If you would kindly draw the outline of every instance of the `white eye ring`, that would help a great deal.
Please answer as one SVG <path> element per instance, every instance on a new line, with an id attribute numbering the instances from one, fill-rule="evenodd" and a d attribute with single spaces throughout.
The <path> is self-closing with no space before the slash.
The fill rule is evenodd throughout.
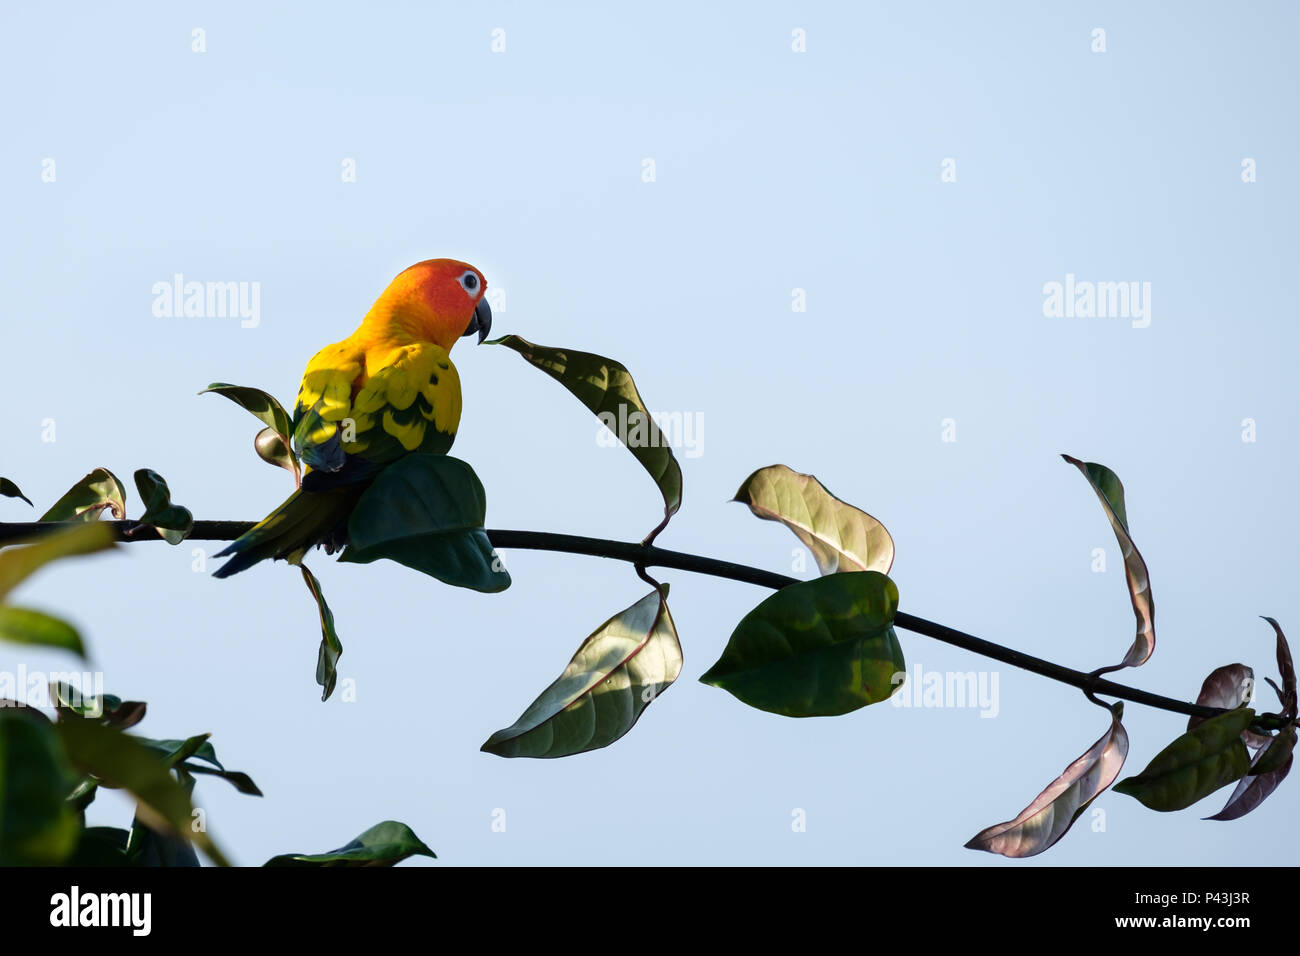
<path id="1" fill-rule="evenodd" d="M 478 275 L 471 270 L 467 270 L 459 279 L 460 283 L 465 291 L 472 296 L 477 295 L 480 289 L 480 281 Z"/>

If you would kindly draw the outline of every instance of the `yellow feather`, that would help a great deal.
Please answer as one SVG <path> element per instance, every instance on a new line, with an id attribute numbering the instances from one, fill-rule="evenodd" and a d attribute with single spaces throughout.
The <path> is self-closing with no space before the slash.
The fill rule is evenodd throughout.
<path id="1" fill-rule="evenodd" d="M 406 452 L 420 448 L 429 426 L 446 435 L 454 435 L 461 415 L 461 388 L 458 374 L 445 349 L 429 341 L 398 341 L 378 335 L 376 325 L 365 326 L 346 341 L 319 351 L 308 364 L 298 396 L 298 410 L 312 409 L 320 422 L 301 437 L 307 446 L 322 445 L 332 440 L 342 424 L 343 452 L 363 456 L 374 447 L 376 434 L 390 434 Z M 420 415 L 402 425 L 393 414 L 409 411 L 418 398 Z"/>
<path id="2" fill-rule="evenodd" d="M 407 451 L 412 451 L 418 448 L 424 436 L 426 425 L 422 422 L 413 422 L 408 425 L 402 425 L 396 422 L 391 411 L 384 411 L 383 424 L 384 431 L 397 439 Z"/>

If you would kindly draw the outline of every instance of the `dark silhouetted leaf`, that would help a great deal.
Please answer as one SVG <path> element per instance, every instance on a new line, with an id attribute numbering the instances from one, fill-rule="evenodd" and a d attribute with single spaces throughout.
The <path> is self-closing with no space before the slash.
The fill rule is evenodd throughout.
<path id="1" fill-rule="evenodd" d="M 665 519 L 646 540 L 651 540 L 680 508 L 682 497 L 682 473 L 669 445 L 641 398 L 630 373 L 622 364 L 595 354 L 536 345 L 514 335 L 508 335 L 487 344 L 500 344 L 515 351 L 533 366 L 539 368 L 558 381 L 605 424 L 646 469 L 659 488 L 665 503 Z"/>
<path id="2" fill-rule="evenodd" d="M 79 840 L 80 823 L 76 812 L 66 798 L 77 779 L 66 763 L 54 726 L 42 716 L 28 708 L 4 707 L 0 709 L 0 866 L 59 864 L 73 852 Z"/>
<path id="3" fill-rule="evenodd" d="M 1251 761 L 1241 735 L 1256 715 L 1252 708 L 1241 708 L 1206 720 L 1174 741 L 1157 755 L 1142 772 L 1115 785 L 1114 791 L 1132 796 L 1150 809 L 1165 812 L 1183 809 L 1247 774 Z"/>
<path id="4" fill-rule="evenodd" d="M 157 750 L 115 728 L 92 720 L 73 719 L 57 723 L 56 728 L 71 762 L 95 778 L 101 785 L 126 790 L 137 800 L 137 815 L 142 822 L 156 830 L 190 840 L 219 865 L 229 865 L 205 831 L 195 831 L 191 825 L 193 808 L 187 791 L 172 775 L 170 766 Z"/>
<path id="5" fill-rule="evenodd" d="M 19 498 L 24 501 L 31 507 L 33 503 L 27 498 L 16 484 L 8 478 L 0 477 L 0 496 L 15 498 Z"/>
<path id="6" fill-rule="evenodd" d="M 234 786 L 237 791 L 248 795 L 263 796 L 262 792 L 247 773 L 235 771 L 217 770 L 190 763 L 185 763 L 180 766 L 189 773 L 214 776 L 224 780 Z"/>
<path id="7" fill-rule="evenodd" d="M 822 575 L 844 570 L 872 570 L 887 574 L 893 562 L 894 546 L 891 536 L 882 524 L 870 515 L 842 501 L 827 490 L 815 476 L 795 472 L 787 466 L 779 464 L 759 469 L 746 479 L 733 500 L 746 504 L 754 514 L 763 519 L 777 521 L 790 528 L 813 555 Z"/>
<path id="8" fill-rule="evenodd" d="M 0 551 L 0 599 L 5 598 L 18 584 L 45 564 L 65 557 L 81 555 L 114 548 L 114 529 L 106 524 L 92 524 L 85 526 L 68 528 L 42 535 L 33 543 L 7 547 Z"/>
<path id="9" fill-rule="evenodd" d="M 226 780 L 239 791 L 251 795 L 262 796 L 262 792 L 246 773 L 227 770 L 218 759 L 206 733 L 183 740 L 170 739 L 158 740 L 139 738 L 140 742 L 157 752 L 170 767 L 186 774 L 210 775 Z M 210 765 L 206 767 L 191 761 L 200 759 Z"/>
<path id="10" fill-rule="evenodd" d="M 505 757 L 561 757 L 602 748 L 625 736 L 651 702 L 678 678 L 682 663 L 681 647 L 666 603 L 667 585 L 662 594 L 657 589 L 604 623 L 584 641 L 559 678 L 540 695 L 511 727 L 494 733 L 480 749 Z"/>
<path id="11" fill-rule="evenodd" d="M 66 862 L 67 866 L 90 867 L 126 867 L 133 864 L 125 851 L 130 832 L 122 828 L 104 827 L 88 827 L 81 831 L 80 840 L 74 853 Z"/>
<path id="12" fill-rule="evenodd" d="M 787 586 L 769 597 L 741 620 L 718 661 L 699 680 L 726 690 L 745 703 L 762 710 L 793 717 L 840 715 L 888 698 L 901 684 L 906 667 L 892 624 L 899 596 L 895 584 L 882 573 L 866 571 L 841 573 Z"/>
<path id="13" fill-rule="evenodd" d="M 143 745 L 156 752 L 166 765 L 172 768 L 193 756 L 206 760 L 217 768 L 222 769 L 216 758 L 215 752 L 209 741 L 210 733 L 205 733 L 181 740 L 175 739 L 158 740 L 141 737 L 132 738 Z"/>
<path id="14" fill-rule="evenodd" d="M 44 522 L 75 520 L 90 521 L 98 519 L 104 510 L 108 509 L 114 518 L 120 520 L 125 518 L 126 491 L 119 479 L 110 471 L 101 467 L 94 470 L 85 476 L 57 501 L 54 506 L 40 518 Z"/>
<path id="15" fill-rule="evenodd" d="M 349 544 L 338 560 L 365 564 L 385 557 L 452 585 L 487 592 L 500 592 L 512 583 L 483 529 L 486 506 L 485 491 L 469 464 L 445 455 L 412 453 L 384 469 L 359 500 L 349 519 Z"/>
<path id="16" fill-rule="evenodd" d="M 1150 658 L 1155 646 L 1154 607 L 1147 567 L 1129 533 L 1123 487 L 1117 476 L 1109 469 L 1099 464 L 1080 461 L 1067 455 L 1062 455 L 1066 461 L 1076 466 L 1087 479 L 1100 500 L 1120 546 L 1124 561 L 1126 578 L 1137 623 L 1136 638 L 1122 662 L 1122 666 L 1140 666 Z"/>
<path id="17" fill-rule="evenodd" d="M 94 801 L 98 791 L 98 785 L 91 777 L 84 777 L 78 783 L 68 798 L 69 803 L 77 813 L 84 813 L 85 809 Z"/>
<path id="18" fill-rule="evenodd" d="M 158 832 L 136 819 L 130 831 L 126 851 L 129 865 L 145 867 L 199 867 L 200 863 L 193 846 L 185 840 L 173 835 Z"/>
<path id="19" fill-rule="evenodd" d="M 319 582 L 305 565 L 299 565 L 303 578 L 317 604 L 322 634 L 322 640 L 319 648 L 316 675 L 317 683 L 323 688 L 322 701 L 327 700 L 335 688 L 337 676 L 336 668 L 343 649 L 335 628 L 334 617 L 324 598 Z"/>
<path id="20" fill-rule="evenodd" d="M 421 855 L 436 858 L 434 853 L 404 823 L 387 821 L 370 828 L 358 837 L 339 849 L 320 854 L 285 854 L 274 857 L 264 865 L 270 867 L 379 867 L 392 866 L 414 855 Z"/>
<path id="21" fill-rule="evenodd" d="M 134 479 L 139 493 L 145 504 L 145 512 L 140 519 L 141 523 L 156 528 L 166 541 L 173 545 L 179 544 L 189 534 L 194 522 L 193 515 L 188 509 L 171 503 L 169 490 L 166 482 L 159 474 L 149 469 L 140 469 L 135 472 Z"/>

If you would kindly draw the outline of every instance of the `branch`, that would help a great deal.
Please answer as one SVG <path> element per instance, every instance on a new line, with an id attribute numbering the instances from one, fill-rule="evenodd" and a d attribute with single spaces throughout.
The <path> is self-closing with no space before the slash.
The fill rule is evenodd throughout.
<path id="1" fill-rule="evenodd" d="M 641 567 L 660 567 L 694 572 L 775 589 L 798 583 L 799 579 L 732 562 L 630 542 L 546 532 L 507 530 L 486 530 L 489 538 L 496 548 L 534 550 L 587 555 L 625 561 Z M 1086 673 L 1044 660 L 913 615 L 897 612 L 893 623 L 898 627 L 1080 689 L 1086 693 L 1100 694 L 1176 713 L 1206 718 L 1225 712 L 1223 708 L 1208 707 L 1158 695 L 1101 678 L 1097 672 Z M 253 521 L 196 521 L 186 540 L 232 541 L 254 526 Z M 74 522 L 26 522 L 0 524 L 0 546 L 19 539 L 47 533 Z M 129 542 L 163 540 L 153 527 L 129 520 L 108 522 L 115 528 L 118 541 Z M 1267 714 L 1256 725 L 1269 726 Z"/>

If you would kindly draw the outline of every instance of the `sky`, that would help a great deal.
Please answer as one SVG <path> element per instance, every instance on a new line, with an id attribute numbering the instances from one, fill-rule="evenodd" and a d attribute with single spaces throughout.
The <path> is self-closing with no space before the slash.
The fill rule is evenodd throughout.
<path id="1" fill-rule="evenodd" d="M 1158 639 L 1152 660 L 1116 680 L 1190 701 L 1212 668 L 1239 661 L 1276 677 L 1268 615 L 1300 634 L 1294 489 L 1300 447 L 1292 371 L 1300 339 L 1292 267 L 1297 258 L 1296 6 L 1283 3 L 751 3 L 748 4 L 178 4 L 7 6 L 0 15 L 1 350 L 6 360 L 0 467 L 38 506 L 0 498 L 0 521 L 31 520 L 96 465 L 130 482 L 136 468 L 154 468 L 199 519 L 258 519 L 282 501 L 293 481 L 253 456 L 254 418 L 203 388 L 216 380 L 264 388 L 290 403 L 308 357 L 348 334 L 391 278 L 416 260 L 447 256 L 470 261 L 487 276 L 498 332 L 610 356 L 629 366 L 649 406 L 693 423 L 692 446 L 679 448 L 686 503 L 657 543 L 803 577 L 796 539 L 728 500 L 755 468 L 785 462 L 881 520 L 894 536 L 900 609 L 1084 671 L 1120 660 L 1135 634 L 1119 551 L 1096 497 L 1061 452 L 1110 466 L 1125 484 L 1131 532 L 1150 568 Z M 252 799 L 211 778 L 195 791 L 212 833 L 238 864 L 336 847 L 385 818 L 406 821 L 447 865 L 679 864 L 977 866 L 1292 863 L 1299 848 L 1293 782 L 1240 822 L 1206 822 L 1229 792 L 1167 815 L 1110 792 L 1048 853 L 1020 862 L 962 848 L 978 830 L 1013 817 L 1108 727 L 1107 715 L 1070 687 L 901 631 L 909 672 L 972 673 L 997 690 L 996 708 L 871 706 L 839 718 L 789 719 L 762 712 L 698 681 L 765 590 L 680 571 L 662 571 L 686 658 L 682 676 L 613 747 L 560 760 L 501 759 L 478 750 L 556 678 L 587 633 L 647 592 L 628 565 L 585 556 L 507 552 L 513 587 L 495 596 L 457 590 L 392 563 L 338 565 L 322 554 L 309 559 L 335 614 L 354 700 L 318 699 L 316 609 L 296 570 L 279 563 L 216 581 L 213 542 L 135 544 L 43 572 L 13 598 L 64 615 L 80 627 L 108 692 L 150 704 L 140 734 L 177 738 L 207 731 L 225 765 L 251 774 L 266 796 Z M 656 487 L 567 392 L 506 349 L 464 342 L 455 349 L 465 408 L 453 453 L 473 465 L 488 491 L 488 526 L 640 540 L 661 515 Z M 183 281 L 239 283 L 258 303 L 245 317 L 157 315 L 155 285 Z M 1127 774 L 1136 773 L 1186 726 L 1179 716 L 1129 704 Z M 1050 284 L 1136 283 L 1121 314 L 1055 315 Z M 1 645 L 0 670 L 68 670 L 69 657 Z M 127 826 L 130 805 L 111 794 L 92 805 L 90 823 Z"/>

